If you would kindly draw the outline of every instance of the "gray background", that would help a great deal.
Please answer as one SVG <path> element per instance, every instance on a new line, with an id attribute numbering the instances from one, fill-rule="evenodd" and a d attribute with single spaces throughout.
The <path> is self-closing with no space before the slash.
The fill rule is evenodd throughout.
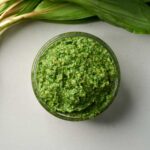
<path id="1" fill-rule="evenodd" d="M 5 33 L 0 41 L 0 150 L 81 150 L 150 150 L 150 35 L 138 35 L 132 34 L 122 29 L 100 22 L 77 25 L 68 25 L 49 23 L 33 22 L 19 25 L 14 27 Z M 30 74 L 33 60 L 38 51 L 45 42 L 54 36 L 67 31 L 82 31 L 91 33 L 99 37 L 109 44 L 117 56 L 120 64 L 122 75 L 121 87 L 118 96 L 109 109 L 100 116 L 93 120 L 81 122 L 70 122 L 61 120 L 54 117 L 45 111 L 37 101 L 32 90 Z"/>

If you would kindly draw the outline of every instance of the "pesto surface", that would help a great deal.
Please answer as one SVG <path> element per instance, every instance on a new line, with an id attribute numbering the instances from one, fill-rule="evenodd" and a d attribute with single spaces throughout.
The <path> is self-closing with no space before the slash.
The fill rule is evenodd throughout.
<path id="1" fill-rule="evenodd" d="M 62 116 L 69 118 L 82 119 L 87 119 L 95 116 L 104 110 L 111 102 L 114 97 L 117 88 L 118 76 L 118 69 L 115 61 L 111 54 L 105 46 L 96 40 L 90 37 L 80 36 L 75 37 L 65 37 L 52 43 L 43 53 L 40 57 L 36 65 L 36 74 L 35 78 L 36 82 L 36 94 L 41 104 L 50 112 L 61 117 Z"/>

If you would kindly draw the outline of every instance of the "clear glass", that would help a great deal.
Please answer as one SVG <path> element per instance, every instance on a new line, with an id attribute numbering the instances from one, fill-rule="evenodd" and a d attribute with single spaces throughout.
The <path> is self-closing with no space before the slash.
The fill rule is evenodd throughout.
<path id="1" fill-rule="evenodd" d="M 95 117 L 100 114 L 105 110 L 106 110 L 111 103 L 112 103 L 116 96 L 117 95 L 120 83 L 120 69 L 118 61 L 114 53 L 108 45 L 103 41 L 97 37 L 88 33 L 80 32 L 66 32 L 68 33 L 64 33 L 57 36 L 48 41 L 39 51 L 33 63 L 31 76 L 32 80 L 32 84 L 34 92 L 37 98 L 40 103 L 48 112 L 57 117 L 65 120 L 76 121 L 80 121 L 90 119 Z M 42 101 L 38 95 L 38 93 L 36 83 L 36 70 L 38 61 L 44 52 L 54 43 L 61 40 L 62 39 L 68 37 L 75 37 L 78 36 L 82 36 L 91 38 L 95 40 L 105 47 L 108 51 L 112 57 L 115 63 L 117 69 L 118 75 L 118 76 L 115 81 L 115 90 L 113 96 L 113 97 L 103 108 L 100 112 L 92 116 L 88 116 L 84 118 L 80 117 L 77 117 L 74 115 L 57 112 L 52 112 L 46 104 L 42 102 Z"/>

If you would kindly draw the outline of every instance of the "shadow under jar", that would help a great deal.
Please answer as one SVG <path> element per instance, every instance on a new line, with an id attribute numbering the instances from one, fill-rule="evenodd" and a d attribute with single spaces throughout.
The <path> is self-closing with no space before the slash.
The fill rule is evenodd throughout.
<path id="1" fill-rule="evenodd" d="M 99 38 L 87 33 L 79 32 L 69 32 L 67 33 L 61 34 L 50 40 L 41 48 L 36 57 L 33 64 L 32 71 L 32 83 L 34 92 L 38 100 L 43 107 L 50 113 L 62 119 L 73 121 L 78 121 L 90 119 L 102 113 L 112 102 L 115 98 L 117 94 L 119 86 L 120 80 L 120 71 L 118 62 L 113 52 L 110 47 Z"/>

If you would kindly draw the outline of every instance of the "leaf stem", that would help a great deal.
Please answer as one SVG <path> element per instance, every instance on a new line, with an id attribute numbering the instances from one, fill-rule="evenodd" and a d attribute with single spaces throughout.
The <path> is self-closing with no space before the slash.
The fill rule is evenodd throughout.
<path id="1" fill-rule="evenodd" d="M 14 3 L 4 11 L 4 12 L 0 17 L 0 22 L 2 20 L 10 14 L 11 14 L 12 11 L 13 13 L 14 8 L 19 4 L 23 1 L 22 0 L 18 0 Z"/>
<path id="2" fill-rule="evenodd" d="M 46 12 L 52 12 L 52 11 L 60 8 L 64 6 L 64 4 L 63 4 L 61 5 L 60 5 L 56 7 L 49 9 L 48 8 L 40 11 L 35 11 L 24 14 L 17 16 L 11 16 L 7 18 L 0 22 L 0 32 L 4 30 L 5 29 L 7 29 L 12 25 L 16 23 L 18 23 L 27 19 L 32 19 L 32 17 L 37 16 Z"/>
<path id="3" fill-rule="evenodd" d="M 0 3 L 0 7 L 1 6 L 8 2 L 9 1 L 11 0 L 4 0 Z"/>

